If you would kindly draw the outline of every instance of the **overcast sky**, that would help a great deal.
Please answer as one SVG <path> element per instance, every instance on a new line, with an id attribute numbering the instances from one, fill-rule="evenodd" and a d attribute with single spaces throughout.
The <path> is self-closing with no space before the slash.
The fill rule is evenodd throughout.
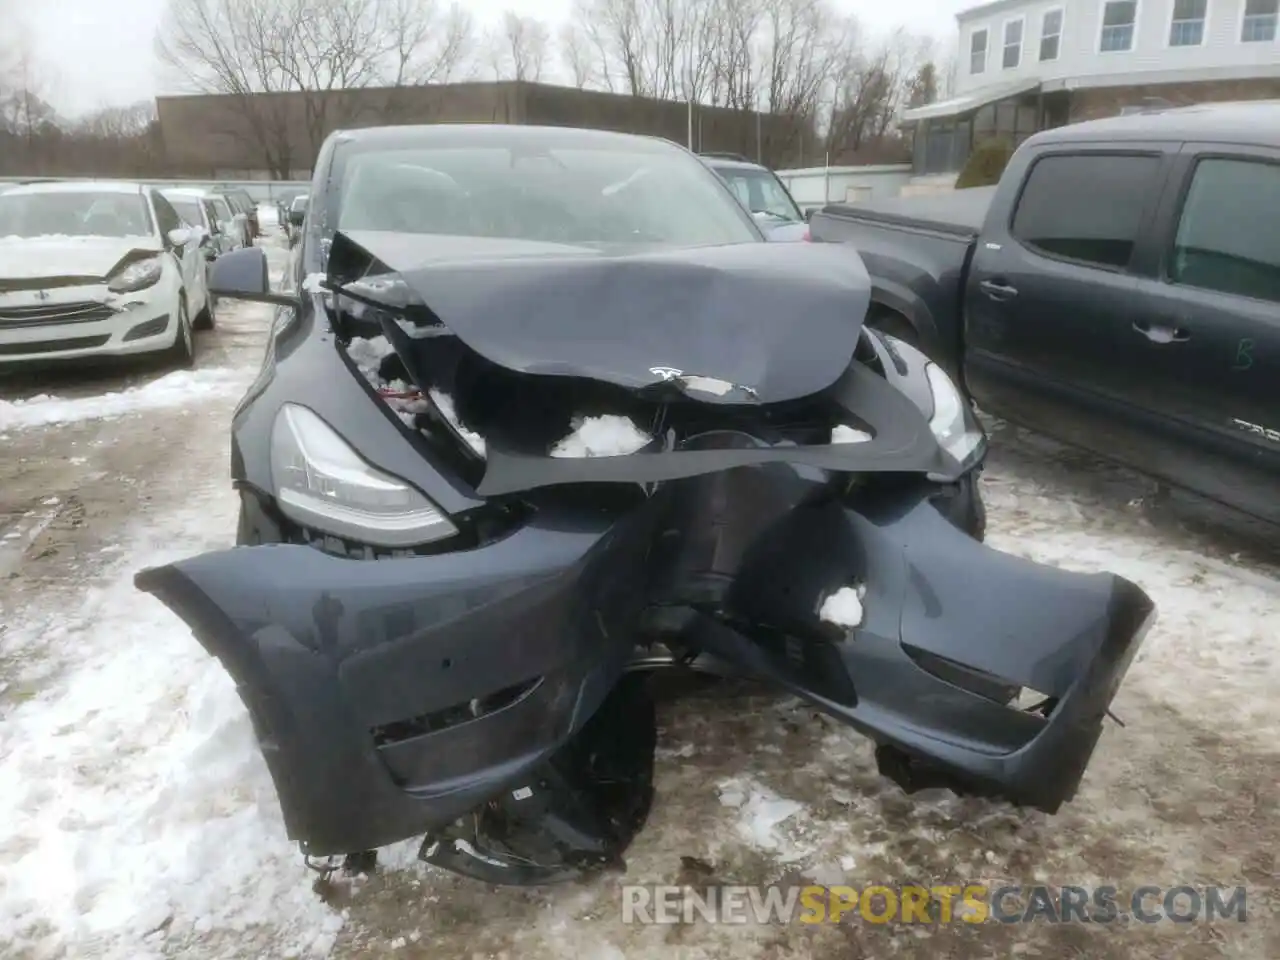
<path id="1" fill-rule="evenodd" d="M 48 70 L 48 99 L 62 112 L 74 115 L 105 105 L 128 103 L 166 92 L 162 87 L 151 44 L 167 0 L 42 0 L 24 4 L 37 55 Z M 948 39 L 954 33 L 954 12 L 976 4 L 975 0 L 833 0 L 838 7 L 856 15 L 870 32 L 887 32 L 898 26 Z M 469 0 L 468 4 L 479 21 L 491 22 L 507 9 L 554 23 L 566 18 L 571 0 Z"/>

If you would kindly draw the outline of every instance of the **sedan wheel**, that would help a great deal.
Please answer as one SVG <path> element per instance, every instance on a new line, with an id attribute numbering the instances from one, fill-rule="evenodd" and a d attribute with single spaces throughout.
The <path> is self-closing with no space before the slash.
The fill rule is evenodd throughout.
<path id="1" fill-rule="evenodd" d="M 195 355 L 194 334 L 186 299 L 182 297 L 179 302 L 178 329 L 174 344 L 170 349 L 170 353 L 173 365 L 183 368 L 191 368 L 194 364 Z"/>

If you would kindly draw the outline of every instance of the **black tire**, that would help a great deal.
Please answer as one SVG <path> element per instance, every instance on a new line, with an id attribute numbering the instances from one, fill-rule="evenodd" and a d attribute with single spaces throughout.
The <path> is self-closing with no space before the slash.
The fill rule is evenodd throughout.
<path id="1" fill-rule="evenodd" d="M 197 316 L 194 321 L 194 329 L 205 331 L 215 329 L 215 306 L 216 302 L 211 294 L 206 293 L 206 302 L 203 309 Z"/>
<path id="2" fill-rule="evenodd" d="M 169 349 L 169 358 L 172 365 L 179 368 L 188 369 L 194 367 L 195 357 L 195 349 L 194 330 L 190 316 L 185 295 L 181 295 L 179 302 L 178 328 L 174 343 Z"/>

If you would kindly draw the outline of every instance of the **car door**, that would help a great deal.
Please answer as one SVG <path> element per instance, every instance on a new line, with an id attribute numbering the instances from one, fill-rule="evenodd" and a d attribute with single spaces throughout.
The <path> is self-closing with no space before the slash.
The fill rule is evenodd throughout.
<path id="1" fill-rule="evenodd" d="M 1026 156 L 1022 185 L 1008 218 L 987 224 L 972 255 L 965 295 L 966 382 L 980 405 L 991 412 L 1063 440 L 1109 455 L 1123 454 L 1127 447 L 1121 438 L 1142 430 L 1135 403 L 1146 388 L 1139 363 L 1145 342 L 1132 333 L 1136 280 L 1132 268 L 1138 245 L 1158 209 L 1160 185 L 1176 155 L 1177 146 L 1154 143 L 1112 144 L 1054 143 Z M 1020 176 L 1013 168 L 1005 176 Z"/>
<path id="2" fill-rule="evenodd" d="M 227 241 L 219 229 L 217 212 L 212 201 L 203 198 L 200 202 L 201 209 L 210 235 L 216 257 L 227 251 Z"/>
<path id="3" fill-rule="evenodd" d="M 1165 421 L 1174 452 L 1166 474 L 1201 492 L 1261 516 L 1280 520 L 1280 150 L 1192 143 L 1183 146 L 1153 244 L 1150 275 L 1139 283 L 1133 340 L 1139 345 L 1154 408 Z"/>
<path id="4" fill-rule="evenodd" d="M 226 250 L 233 250 L 241 247 L 238 228 L 234 220 L 234 213 L 224 198 L 218 197 L 212 201 L 218 218 L 219 230 L 224 240 Z"/>
<path id="5" fill-rule="evenodd" d="M 207 297 L 204 276 L 203 257 L 198 243 L 193 238 L 180 246 L 169 245 L 178 263 L 187 295 L 189 312 L 194 317 L 204 309 Z M 157 192 L 153 192 L 153 202 L 162 235 L 167 240 L 170 231 L 184 227 L 181 217 L 167 200 Z"/>

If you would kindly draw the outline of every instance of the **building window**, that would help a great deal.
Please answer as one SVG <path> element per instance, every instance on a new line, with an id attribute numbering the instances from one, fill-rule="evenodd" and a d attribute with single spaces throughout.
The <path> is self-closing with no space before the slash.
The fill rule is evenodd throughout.
<path id="1" fill-rule="evenodd" d="M 1204 40 L 1208 0 L 1174 0 L 1169 39 L 1170 47 L 1191 46 L 1200 46 Z"/>
<path id="2" fill-rule="evenodd" d="M 1245 0 L 1241 40 L 1245 42 L 1273 42 L 1277 35 L 1277 23 L 1280 18 L 1280 0 Z"/>
<path id="3" fill-rule="evenodd" d="M 1024 20 L 1021 18 L 1004 23 L 1003 31 L 1003 47 L 1002 68 L 1011 69 L 1018 67 L 1020 63 L 1023 36 Z"/>
<path id="4" fill-rule="evenodd" d="M 970 53 L 970 74 L 980 74 L 984 72 L 987 58 L 988 32 L 986 28 L 972 32 L 971 36 Z"/>
<path id="5" fill-rule="evenodd" d="M 1018 240 L 1044 256 L 1117 270 L 1126 270 L 1142 232 L 1162 159 L 1147 155 L 1077 154 L 1042 157 L 1033 165 L 1016 208 L 1011 232 Z"/>
<path id="6" fill-rule="evenodd" d="M 1269 302 L 1280 302 L 1280 165 L 1257 161 L 1226 159 L 1206 159 L 1198 163 L 1183 207 L 1169 269 L 1169 278 L 1173 283 Z"/>
<path id="7" fill-rule="evenodd" d="M 1048 10 L 1043 16 L 1039 56 L 1040 62 L 1057 60 L 1059 56 L 1063 21 L 1063 9 Z"/>
<path id="8" fill-rule="evenodd" d="M 1124 52 L 1132 50 L 1134 44 L 1137 0 L 1106 0 L 1104 5 L 1103 22 L 1100 39 L 1100 51 L 1105 52 Z"/>

